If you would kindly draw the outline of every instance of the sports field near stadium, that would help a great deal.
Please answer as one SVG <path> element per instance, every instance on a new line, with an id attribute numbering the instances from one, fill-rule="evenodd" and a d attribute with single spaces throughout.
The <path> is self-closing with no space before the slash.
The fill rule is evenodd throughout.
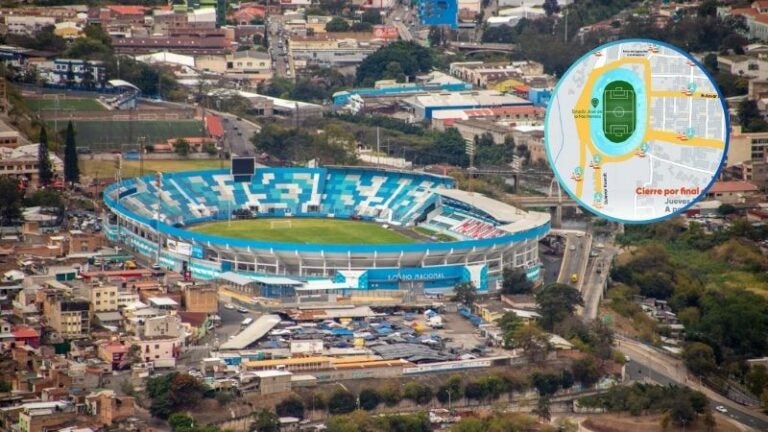
<path id="1" fill-rule="evenodd" d="M 605 88 L 603 96 L 603 105 L 604 109 L 603 118 L 603 130 L 606 137 L 611 141 L 615 143 L 619 143 L 628 139 L 634 132 L 636 127 L 635 110 L 635 90 L 631 84 L 625 81 L 615 81 L 608 84 Z"/>
<path id="2" fill-rule="evenodd" d="M 69 99 L 63 98 L 58 100 L 57 99 L 27 99 L 26 102 L 29 108 L 34 111 L 106 111 L 105 107 L 95 99 Z"/>
<path id="3" fill-rule="evenodd" d="M 391 229 L 387 229 L 376 223 L 336 219 L 277 218 L 257 219 L 223 221 L 198 225 L 190 227 L 190 231 L 225 237 L 286 243 L 319 244 L 393 244 L 414 243 L 413 239 Z"/>

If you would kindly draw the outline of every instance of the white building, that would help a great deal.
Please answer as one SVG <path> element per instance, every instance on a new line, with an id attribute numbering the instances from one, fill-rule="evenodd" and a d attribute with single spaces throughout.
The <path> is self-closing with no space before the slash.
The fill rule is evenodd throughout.
<path id="1" fill-rule="evenodd" d="M 56 22 L 55 18 L 51 17 L 35 16 L 16 16 L 13 15 L 5 17 L 5 22 L 8 29 L 8 33 L 15 34 L 24 34 L 31 35 L 48 26 L 55 26 Z"/>

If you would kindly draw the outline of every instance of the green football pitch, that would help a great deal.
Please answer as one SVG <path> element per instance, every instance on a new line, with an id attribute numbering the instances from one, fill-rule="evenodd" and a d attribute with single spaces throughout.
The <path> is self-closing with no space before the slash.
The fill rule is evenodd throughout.
<path id="1" fill-rule="evenodd" d="M 190 231 L 225 237 L 253 240 L 287 243 L 318 244 L 390 244 L 413 243 L 413 239 L 403 234 L 375 223 L 335 219 L 277 218 L 260 219 L 236 220 L 202 224 L 190 227 Z"/>
<path id="2" fill-rule="evenodd" d="M 62 99 L 57 100 L 55 99 L 27 99 L 26 104 L 34 111 L 106 111 L 106 108 L 95 99 Z"/>
<path id="3" fill-rule="evenodd" d="M 201 121 L 193 120 L 145 120 L 123 121 L 73 120 L 74 126 L 77 138 L 78 146 L 89 147 L 92 151 L 119 150 L 125 150 L 121 145 L 131 145 L 136 146 L 139 137 L 145 137 L 147 143 L 152 144 L 159 143 L 173 138 L 184 137 L 198 137 L 203 136 L 203 125 Z M 59 129 L 66 127 L 66 122 L 59 120 L 58 125 Z M 48 127 L 53 128 L 55 123 L 47 120 Z"/>
<path id="4" fill-rule="evenodd" d="M 635 91 L 632 85 L 625 81 L 614 81 L 607 85 L 603 93 L 603 131 L 605 136 L 611 141 L 615 143 L 620 143 L 627 140 L 633 133 L 636 127 L 635 100 Z"/>

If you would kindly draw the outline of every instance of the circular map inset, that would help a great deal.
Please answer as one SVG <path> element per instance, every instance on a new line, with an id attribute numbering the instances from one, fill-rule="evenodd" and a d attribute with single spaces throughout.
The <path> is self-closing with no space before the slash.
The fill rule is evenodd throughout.
<path id="1" fill-rule="evenodd" d="M 632 39 L 613 42 L 599 47 L 578 60 L 559 81 L 548 107 L 545 124 L 545 145 L 550 164 L 563 189 L 580 204 L 596 214 L 617 222 L 642 223 L 657 221 L 679 214 L 701 197 L 717 177 L 726 153 L 728 142 L 729 120 L 723 97 L 713 80 L 698 62 L 685 52 L 657 41 Z"/>

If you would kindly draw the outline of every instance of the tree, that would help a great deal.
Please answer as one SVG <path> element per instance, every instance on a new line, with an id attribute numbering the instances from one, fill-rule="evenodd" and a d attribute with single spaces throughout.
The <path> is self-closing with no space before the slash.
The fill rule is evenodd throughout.
<path id="1" fill-rule="evenodd" d="M 524 351 L 532 361 L 543 361 L 551 348 L 548 335 L 536 324 L 528 324 L 520 327 L 513 336 L 516 347 L 524 350 Z"/>
<path id="2" fill-rule="evenodd" d="M 699 342 L 692 342 L 686 346 L 683 352 L 683 358 L 687 368 L 696 375 L 709 375 L 717 369 L 717 366 L 713 349 L 709 345 Z"/>
<path id="3" fill-rule="evenodd" d="M 339 389 L 332 394 L 328 402 L 328 407 L 330 414 L 334 415 L 350 413 L 356 409 L 356 399 L 354 395 L 348 391 Z"/>
<path id="4" fill-rule="evenodd" d="M 502 283 L 502 293 L 510 295 L 521 294 L 531 294 L 533 287 L 533 283 L 528 278 L 524 269 L 520 268 L 505 267 L 502 274 L 503 278 Z"/>
<path id="5" fill-rule="evenodd" d="M 462 282 L 455 285 L 454 290 L 454 301 L 470 306 L 473 304 L 477 297 L 477 290 L 475 286 L 472 282 Z"/>
<path id="6" fill-rule="evenodd" d="M 717 212 L 722 216 L 726 216 L 732 214 L 733 214 L 737 211 L 736 207 L 730 204 L 722 204 L 718 207 Z"/>
<path id="7" fill-rule="evenodd" d="M 252 428 L 255 432 L 279 432 L 280 428 L 279 418 L 276 414 L 266 409 L 261 410 L 254 414 L 255 419 Z"/>
<path id="8" fill-rule="evenodd" d="M 548 422 L 551 418 L 550 405 L 550 400 L 548 396 L 539 396 L 536 407 L 531 411 L 535 414 L 540 418 Z"/>
<path id="9" fill-rule="evenodd" d="M 20 188 L 18 180 L 5 176 L 0 178 L 0 202 L 0 225 L 8 225 L 16 222 L 22 219 L 22 213 L 21 209 L 22 203 L 23 193 Z"/>
<path id="10" fill-rule="evenodd" d="M 72 121 L 69 121 L 67 127 L 65 135 L 64 173 L 65 181 L 71 184 L 78 183 L 80 174 L 78 163 L 79 164 L 76 146 L 74 129 Z"/>
<path id="11" fill-rule="evenodd" d="M 557 283 L 553 283 L 540 290 L 535 296 L 538 307 L 539 314 L 541 315 L 540 321 L 545 330 L 552 331 L 555 325 L 568 317 L 573 315 L 577 305 L 583 305 L 583 300 L 579 291 L 571 286 Z"/>
<path id="12" fill-rule="evenodd" d="M 420 405 L 424 405 L 428 403 L 433 399 L 434 395 L 431 387 L 415 382 L 410 382 L 406 384 L 403 390 L 403 394 L 404 398 L 409 399 L 416 403 Z"/>
<path id="13" fill-rule="evenodd" d="M 675 424 L 679 426 L 685 426 L 691 424 L 695 418 L 695 412 L 689 398 L 676 398 L 672 400 L 672 405 L 669 412 L 670 419 Z"/>
<path id="14" fill-rule="evenodd" d="M 185 373 L 174 372 L 163 376 L 150 378 L 147 382 L 147 392 L 151 399 L 150 412 L 153 416 L 163 419 L 167 419 L 172 414 L 178 411 L 194 407 L 200 400 L 208 389 L 208 387 L 195 377 Z"/>
<path id="15" fill-rule="evenodd" d="M 746 99 L 739 103 L 738 110 L 738 114 L 739 122 L 745 132 L 760 132 L 766 129 L 766 123 L 763 119 L 758 107 L 756 101 L 750 99 Z"/>
<path id="16" fill-rule="evenodd" d="M 372 25 L 376 25 L 381 24 L 381 14 L 378 10 L 374 9 L 369 9 L 362 13 L 361 21 Z"/>
<path id="17" fill-rule="evenodd" d="M 212 156 L 216 155 L 218 151 L 217 146 L 212 142 L 207 141 L 203 143 L 202 150 L 206 153 Z"/>
<path id="18" fill-rule="evenodd" d="M 185 157 L 189 155 L 190 151 L 190 147 L 189 143 L 186 139 L 182 138 L 178 138 L 174 143 L 174 151 L 179 155 Z"/>
<path id="19" fill-rule="evenodd" d="M 572 367 L 572 371 L 574 379 L 579 382 L 585 387 L 592 387 L 599 380 L 601 373 L 595 360 L 594 357 L 589 356 L 575 361 Z"/>
<path id="20" fill-rule="evenodd" d="M 183 413 L 174 413 L 168 418 L 168 422 L 171 427 L 172 431 L 177 432 L 191 431 L 195 426 L 195 422 L 193 418 Z"/>
<path id="21" fill-rule="evenodd" d="M 515 312 L 510 311 L 510 312 L 503 313 L 505 314 L 497 320 L 497 324 L 501 331 L 502 331 L 503 343 L 504 348 L 509 349 L 513 348 L 515 344 L 514 338 L 519 328 L 523 325 L 522 321 Z"/>
<path id="22" fill-rule="evenodd" d="M 368 411 L 374 410 L 381 402 L 381 397 L 378 392 L 374 389 L 368 388 L 362 389 L 359 395 L 360 407 L 365 410 Z"/>
<path id="23" fill-rule="evenodd" d="M 0 393 L 6 393 L 11 391 L 12 389 L 11 384 L 4 380 L 0 380 Z"/>
<path id="24" fill-rule="evenodd" d="M 374 82 L 381 79 L 385 76 L 386 68 L 391 62 L 395 62 L 399 63 L 403 74 L 411 81 L 415 80 L 416 75 L 423 73 L 428 72 L 432 69 L 434 60 L 430 50 L 413 42 L 397 41 L 384 46 L 368 56 L 361 62 L 357 69 L 356 76 L 357 83 L 361 85 L 373 85 Z"/>
<path id="25" fill-rule="evenodd" d="M 531 377 L 532 383 L 537 390 L 540 396 L 552 396 L 560 387 L 561 380 L 559 375 L 548 373 L 534 372 Z"/>
<path id="26" fill-rule="evenodd" d="M 399 386 L 393 385 L 389 385 L 382 388 L 378 392 L 382 400 L 387 406 L 391 407 L 397 405 L 402 399 L 402 393 Z"/>
<path id="27" fill-rule="evenodd" d="M 39 184 L 43 186 L 49 185 L 53 179 L 54 173 L 52 164 L 49 153 L 47 135 L 45 126 L 41 126 L 39 137 L 38 160 L 38 166 Z"/>
<path id="28" fill-rule="evenodd" d="M 748 389 L 756 396 L 760 396 L 764 393 L 766 388 L 768 385 L 768 371 L 764 365 L 756 365 L 751 367 L 751 368 L 744 378 Z"/>
<path id="29" fill-rule="evenodd" d="M 332 18 L 331 20 L 327 22 L 325 28 L 327 32 L 347 32 L 350 28 L 349 24 L 346 20 L 342 18 L 337 16 Z"/>
<path id="30" fill-rule="evenodd" d="M 305 407 L 303 401 L 299 398 L 295 396 L 291 396 L 278 403 L 275 407 L 276 412 L 279 417 L 295 417 L 300 419 L 304 418 Z"/>
<path id="31" fill-rule="evenodd" d="M 545 0 L 542 6 L 543 10 L 544 10 L 546 15 L 548 16 L 552 16 L 552 15 L 557 13 L 560 11 L 560 7 L 557 0 Z"/>

